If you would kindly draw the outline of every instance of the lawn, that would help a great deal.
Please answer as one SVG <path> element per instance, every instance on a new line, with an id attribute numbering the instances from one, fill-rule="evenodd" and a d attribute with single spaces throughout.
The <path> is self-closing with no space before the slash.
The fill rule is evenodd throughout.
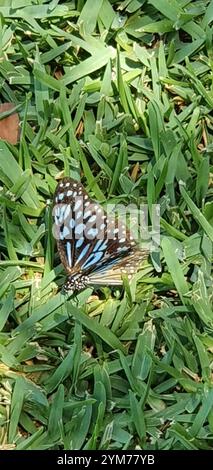
<path id="1" fill-rule="evenodd" d="M 123 1 L 105 0 L 0 0 L 0 103 L 12 103 L 12 107 L 0 107 L 0 134 L 7 127 L 0 144 L 0 449 L 86 449 L 147 449 L 182 450 L 211 449 L 213 437 L 213 335 L 212 287 L 213 191 L 212 167 L 213 52 L 212 45 L 213 0 L 127 0 Z M 125 279 L 123 287 L 86 288 L 78 293 L 65 295 L 60 291 L 66 277 L 52 234 L 52 199 L 58 180 L 65 175 L 82 182 L 90 197 L 101 203 L 148 204 L 150 227 L 152 223 L 152 204 L 160 204 L 161 249 L 154 250 L 130 284 Z"/>

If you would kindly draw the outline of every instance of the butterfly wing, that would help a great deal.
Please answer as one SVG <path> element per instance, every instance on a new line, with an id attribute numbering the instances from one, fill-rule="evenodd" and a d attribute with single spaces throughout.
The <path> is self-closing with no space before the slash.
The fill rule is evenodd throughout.
<path id="1" fill-rule="evenodd" d="M 95 285 L 111 285 L 118 286 L 123 284 L 123 278 L 122 280 L 123 275 L 127 275 L 129 281 L 137 271 L 139 267 L 143 260 L 147 259 L 147 250 L 143 250 L 134 249 L 132 253 L 127 256 L 116 263 L 112 267 L 108 266 L 105 266 L 95 270 L 89 277 L 88 284 Z"/>
<path id="2" fill-rule="evenodd" d="M 91 237 L 92 232 L 89 235 L 89 239 L 83 235 L 86 225 L 88 225 L 87 229 L 92 230 L 95 214 L 95 210 L 98 206 L 90 200 L 81 183 L 78 182 L 70 178 L 63 178 L 58 185 L 54 197 L 54 206 L 53 213 L 55 221 L 55 227 L 54 234 L 57 241 L 57 246 L 61 260 L 68 274 L 73 274 L 82 270 L 82 267 L 87 260 L 91 253 L 93 246 L 92 242 L 94 238 Z M 95 237 L 96 232 L 93 232 Z"/>
<path id="3" fill-rule="evenodd" d="M 137 265 L 136 258 L 140 260 L 144 258 L 144 252 L 138 251 L 136 244 L 130 233 L 120 221 L 112 216 L 107 215 L 99 204 L 90 199 L 82 184 L 70 178 L 63 178 L 58 185 L 54 197 L 55 236 L 57 240 L 58 251 L 62 262 L 69 276 L 69 279 L 79 278 L 86 275 L 87 283 L 93 284 L 107 284 L 109 282 L 115 284 L 122 284 L 122 274 L 128 271 L 129 275 L 137 270 Z"/>
<path id="4" fill-rule="evenodd" d="M 54 229 L 54 235 L 57 242 L 57 246 L 61 261 L 65 268 L 68 274 L 72 274 L 73 269 L 75 262 L 75 251 L 74 224 L 73 209 L 75 202 L 75 192 L 77 193 L 78 189 L 77 182 L 68 178 L 63 178 L 57 187 L 55 193 L 53 203 L 53 214 L 55 222 Z"/>

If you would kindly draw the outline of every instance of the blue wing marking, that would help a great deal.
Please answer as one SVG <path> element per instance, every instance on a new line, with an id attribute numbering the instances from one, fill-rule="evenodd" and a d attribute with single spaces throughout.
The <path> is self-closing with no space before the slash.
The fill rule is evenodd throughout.
<path id="1" fill-rule="evenodd" d="M 72 262 L 71 247 L 71 243 L 69 242 L 66 243 L 66 248 L 68 263 L 71 268 L 72 266 Z"/>
<path id="2" fill-rule="evenodd" d="M 76 262 L 76 264 L 80 262 L 81 260 L 86 254 L 90 247 L 90 244 L 87 244 L 83 249 L 80 254 Z"/>

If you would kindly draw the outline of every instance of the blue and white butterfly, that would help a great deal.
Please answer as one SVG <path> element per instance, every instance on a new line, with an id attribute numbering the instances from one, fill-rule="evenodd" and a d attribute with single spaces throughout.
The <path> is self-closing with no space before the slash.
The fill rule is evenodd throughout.
<path id="1" fill-rule="evenodd" d="M 143 251 L 138 248 L 130 233 L 123 224 L 120 224 L 118 219 L 108 216 L 99 204 L 91 200 L 81 183 L 67 177 L 59 181 L 54 197 L 53 213 L 55 222 L 54 235 L 57 240 L 58 251 L 62 262 L 68 275 L 68 280 L 64 286 L 64 290 L 78 290 L 82 289 L 88 285 L 122 285 L 123 281 L 123 275 L 127 275 L 129 279 L 136 273 L 139 265 L 147 256 L 147 251 Z"/>

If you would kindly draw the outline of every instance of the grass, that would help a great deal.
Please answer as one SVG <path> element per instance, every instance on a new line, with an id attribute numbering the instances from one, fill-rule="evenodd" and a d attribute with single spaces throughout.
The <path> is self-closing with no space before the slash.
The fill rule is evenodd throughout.
<path id="1" fill-rule="evenodd" d="M 0 448 L 33 449 L 164 449 L 211 449 L 213 436 L 213 391 L 212 376 L 213 328 L 211 264 L 212 260 L 213 218 L 211 158 L 212 154 L 213 63 L 212 40 L 213 1 L 126 0 L 122 2 L 105 0 L 82 1 L 5 0 L 0 2 L 0 101 L 14 103 L 21 121 L 20 141 L 16 146 L 0 140 L 0 240 L 1 250 L 0 273 Z M 64 297 L 60 292 L 65 276 L 56 251 L 51 233 L 51 201 L 57 178 L 67 174 L 81 180 L 92 197 L 100 202 L 147 203 L 150 209 L 153 202 L 161 205 L 161 252 L 152 256 L 130 285 L 120 289 L 104 288 L 94 291 L 89 287 L 75 296 Z"/>

